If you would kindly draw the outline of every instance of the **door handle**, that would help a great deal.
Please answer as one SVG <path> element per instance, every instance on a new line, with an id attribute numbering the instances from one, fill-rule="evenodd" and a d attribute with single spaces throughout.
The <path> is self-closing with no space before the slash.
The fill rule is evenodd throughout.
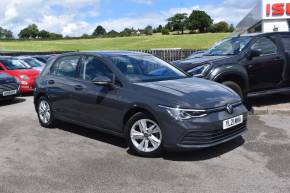
<path id="1" fill-rule="evenodd" d="M 74 89 L 78 91 L 83 90 L 83 86 L 79 85 L 75 85 L 74 88 L 76 88 Z"/>
<path id="2" fill-rule="evenodd" d="M 55 82 L 54 80 L 50 80 L 49 79 L 48 84 L 52 85 L 56 83 Z"/>

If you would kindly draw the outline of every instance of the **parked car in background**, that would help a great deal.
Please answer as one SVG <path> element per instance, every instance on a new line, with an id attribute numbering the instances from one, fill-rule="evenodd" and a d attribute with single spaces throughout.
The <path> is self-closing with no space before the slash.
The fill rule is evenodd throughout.
<path id="1" fill-rule="evenodd" d="M 54 127 L 58 119 L 125 137 L 131 150 L 139 155 L 146 156 L 158 155 L 163 148 L 178 149 L 193 149 L 209 147 L 226 142 L 242 135 L 247 130 L 247 110 L 243 105 L 239 96 L 230 89 L 217 83 L 201 79 L 191 77 L 169 64 L 149 54 L 120 51 L 106 52 L 80 52 L 61 55 L 48 65 L 37 80 L 34 102 L 40 123 L 43 127 Z"/>
<path id="2" fill-rule="evenodd" d="M 14 77 L 0 71 L 0 101 L 14 100 L 13 99 L 19 94 L 19 84 L 18 80 Z"/>
<path id="3" fill-rule="evenodd" d="M 12 57 L 0 57 L 0 72 L 4 72 L 18 79 L 20 86 L 20 91 L 23 93 L 30 93 L 34 91 L 36 78 L 39 76 L 40 72 L 37 70 L 33 69 L 30 67 L 29 67 L 20 60 L 16 58 Z"/>
<path id="4" fill-rule="evenodd" d="M 42 62 L 32 57 L 28 56 L 20 56 L 22 57 L 18 57 L 18 59 L 24 61 L 24 63 L 28 64 L 28 65 L 34 69 L 35 69 L 41 72 L 45 66 L 45 63 Z"/>
<path id="5" fill-rule="evenodd" d="M 198 54 L 183 60 L 172 62 L 175 65 L 194 76 L 211 80 L 221 83 L 229 87 L 239 94 L 244 99 L 248 96 L 257 96 L 276 93 L 286 92 L 290 91 L 290 32 L 276 32 L 274 33 L 254 34 L 250 34 L 234 37 L 227 38 L 217 43 L 209 50 L 202 54 Z"/>
<path id="6" fill-rule="evenodd" d="M 36 55 L 30 56 L 45 64 L 47 63 L 50 58 L 56 56 L 56 54 L 53 54 L 49 55 Z"/>

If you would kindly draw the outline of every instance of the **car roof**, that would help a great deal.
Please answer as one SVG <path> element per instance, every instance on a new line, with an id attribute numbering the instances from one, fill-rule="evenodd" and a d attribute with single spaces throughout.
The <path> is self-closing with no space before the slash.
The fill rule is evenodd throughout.
<path id="1" fill-rule="evenodd" d="M 60 56 L 67 56 L 65 55 L 69 56 L 77 54 L 84 54 L 100 56 L 105 56 L 122 55 L 141 55 L 139 56 L 145 55 L 149 56 L 151 55 L 146 53 L 134 51 L 128 51 L 114 50 L 110 50 L 108 51 L 86 51 L 72 52 L 59 55 Z"/>
<path id="2" fill-rule="evenodd" d="M 290 32 L 268 32 L 266 33 L 251 33 L 239 35 L 241 37 L 247 37 L 262 36 L 266 36 L 279 34 L 282 35 L 290 35 Z M 238 36 L 233 36 L 236 37 Z"/>
<path id="3" fill-rule="evenodd" d="M 14 59 L 16 57 L 8 56 L 0 56 L 0 59 L 4 60 L 7 59 Z"/>

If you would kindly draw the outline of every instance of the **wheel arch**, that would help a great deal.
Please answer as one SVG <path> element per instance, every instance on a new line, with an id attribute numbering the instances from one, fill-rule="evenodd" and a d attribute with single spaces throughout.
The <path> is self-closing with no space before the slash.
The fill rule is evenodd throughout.
<path id="1" fill-rule="evenodd" d="M 47 97 L 47 95 L 43 92 L 38 92 L 40 93 L 35 93 L 34 96 L 34 102 L 35 108 L 37 108 L 37 104 L 38 100 L 42 97 Z"/>
<path id="2" fill-rule="evenodd" d="M 136 114 L 141 112 L 142 113 L 148 114 L 151 115 L 158 123 L 158 119 L 157 116 L 152 112 L 154 111 L 149 108 L 143 105 L 139 105 L 135 104 L 136 105 L 133 105 L 128 109 L 127 110 L 124 114 L 122 122 L 123 123 L 123 127 L 124 129 L 126 124 L 132 116 Z"/>
<path id="3" fill-rule="evenodd" d="M 231 71 L 227 71 L 229 72 L 224 72 L 219 74 L 213 78 L 213 81 L 220 83 L 222 83 L 226 81 L 232 81 L 236 83 L 240 86 L 243 91 L 247 93 L 249 89 L 248 77 L 243 73 L 241 72 Z"/>

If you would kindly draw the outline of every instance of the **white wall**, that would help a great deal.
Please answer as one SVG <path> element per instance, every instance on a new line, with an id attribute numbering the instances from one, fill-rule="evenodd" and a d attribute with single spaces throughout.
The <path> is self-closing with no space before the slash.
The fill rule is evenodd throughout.
<path id="1" fill-rule="evenodd" d="M 262 31 L 265 32 L 272 32 L 276 31 L 273 29 L 275 28 L 280 32 L 285 32 L 289 31 L 289 26 L 287 20 L 288 19 L 282 19 L 280 20 L 263 20 L 262 23 Z"/>

